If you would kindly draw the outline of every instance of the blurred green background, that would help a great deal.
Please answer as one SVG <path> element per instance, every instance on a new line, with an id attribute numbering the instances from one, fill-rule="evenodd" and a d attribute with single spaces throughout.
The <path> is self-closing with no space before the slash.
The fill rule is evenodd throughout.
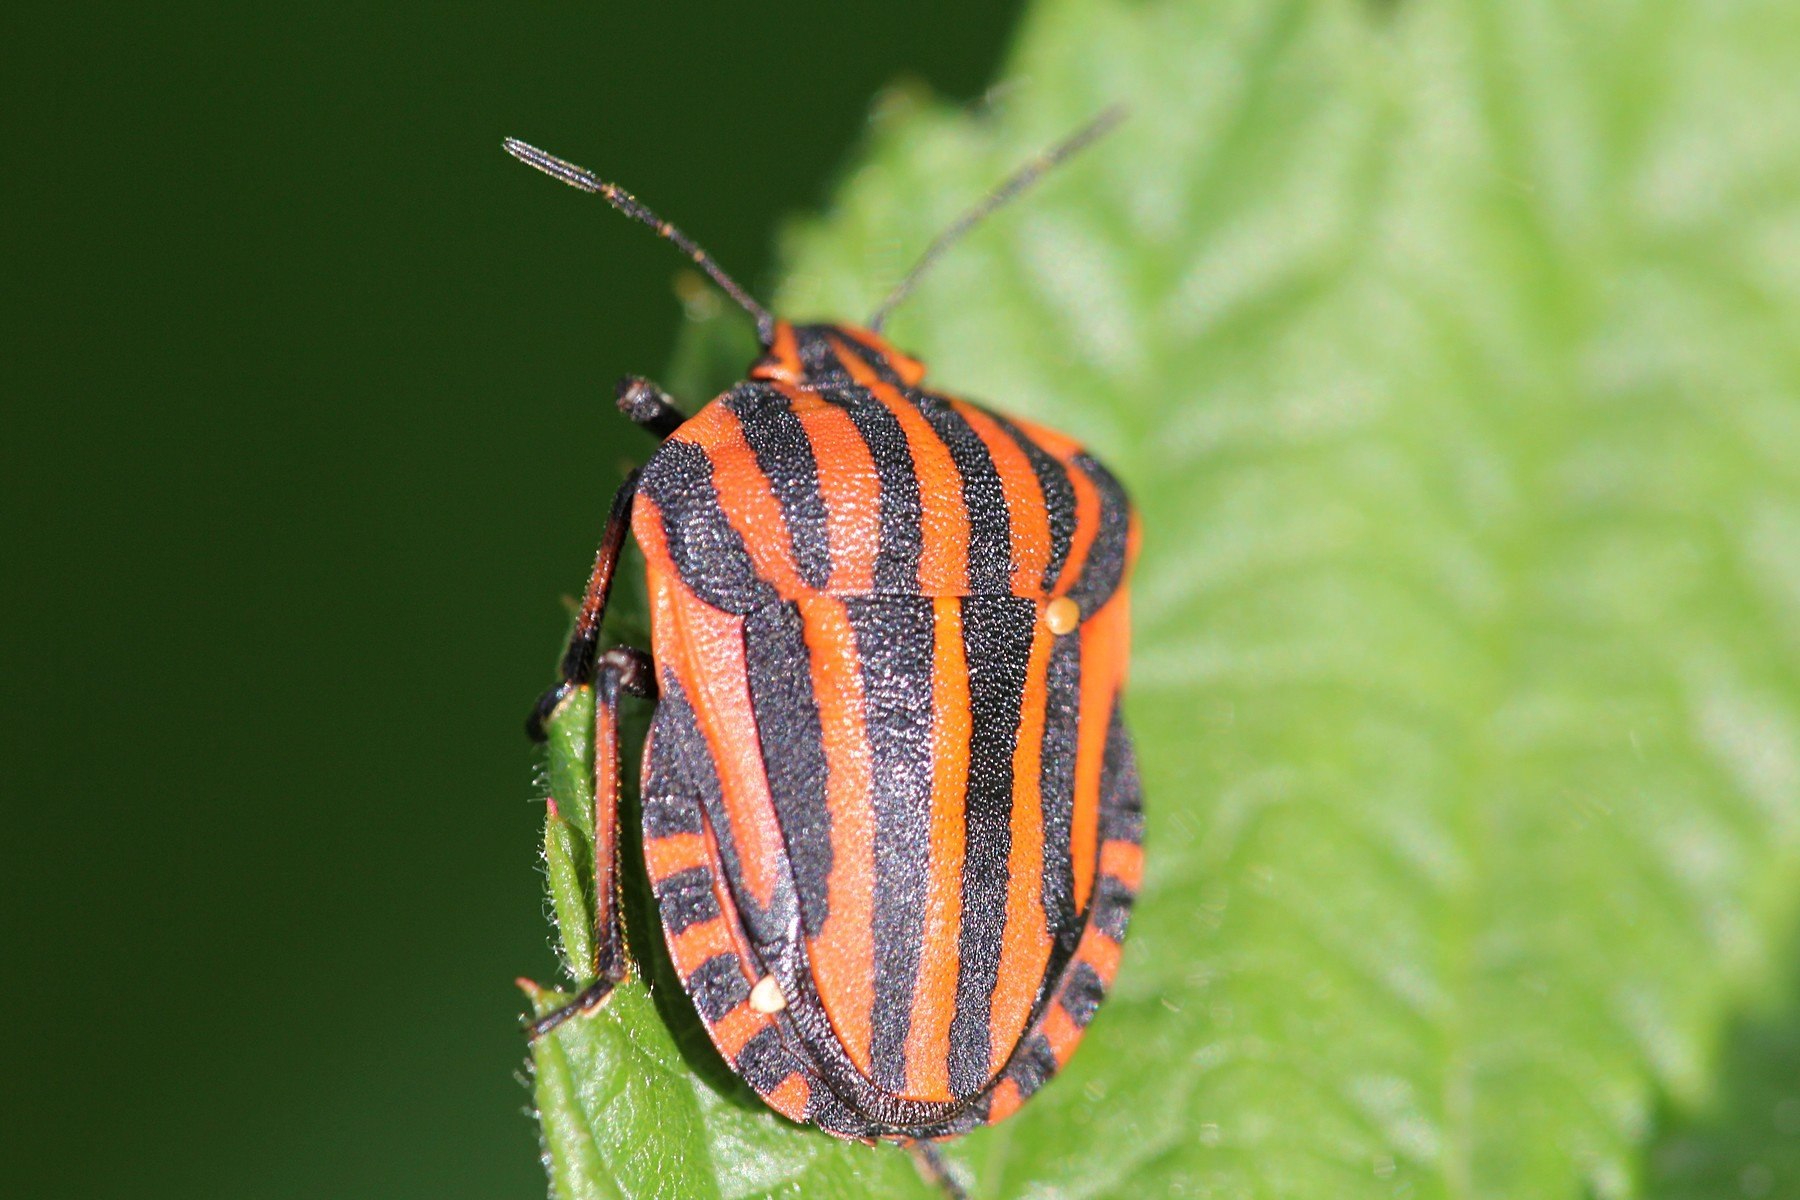
<path id="1" fill-rule="evenodd" d="M 17 6 L 7 18 L 8 376 L 4 465 L 5 857 L 6 1193 L 18 1196 L 541 1196 L 512 976 L 553 976 L 535 859 L 542 824 L 520 719 L 551 671 L 565 619 L 558 597 L 581 587 L 618 459 L 649 449 L 609 405 L 617 375 L 661 372 L 673 348 L 679 258 L 652 236 L 505 158 L 499 139 L 517 133 L 612 175 L 685 226 L 743 280 L 761 283 L 781 217 L 818 206 L 882 89 L 906 79 L 975 102 L 998 64 L 1017 5 L 928 3 L 844 9 L 818 1 L 769 5 Z"/>

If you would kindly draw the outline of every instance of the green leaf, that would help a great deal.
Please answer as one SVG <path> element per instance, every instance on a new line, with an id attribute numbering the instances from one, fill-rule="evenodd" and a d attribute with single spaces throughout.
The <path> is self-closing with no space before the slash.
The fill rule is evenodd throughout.
<path id="1" fill-rule="evenodd" d="M 592 976 L 595 966 L 593 915 L 594 891 L 594 744 L 595 698 L 592 688 L 584 687 L 572 692 L 545 726 L 548 735 L 549 791 L 544 849 L 552 912 L 559 932 L 562 958 L 573 974 Z"/>
<path id="2" fill-rule="evenodd" d="M 874 1190 L 898 1195 L 918 1186 L 916 1174 L 902 1155 L 841 1143 L 775 1117 L 718 1059 L 680 989 L 657 937 L 641 862 L 627 841 L 624 867 L 633 956 L 640 968 L 594 1015 L 571 1020 L 533 1046 L 534 1092 L 547 1168 L 557 1200 L 630 1200 L 641 1197 L 735 1200 L 762 1196 L 860 1197 Z M 549 775 L 556 810 L 546 817 L 546 852 L 551 894 L 569 973 L 584 981 L 593 975 L 591 924 L 592 852 L 569 852 L 563 843 L 579 839 L 577 812 L 592 812 L 593 691 L 580 688 L 547 722 Z M 547 1014 L 572 1001 L 574 993 L 546 989 L 522 980 L 535 1015 Z M 635 788 L 625 800 L 626 828 L 636 827 Z"/>
<path id="3" fill-rule="evenodd" d="M 1128 126 L 981 229 L 943 261 L 890 325 L 895 342 L 929 361 L 936 384 L 1052 424 L 1088 442 L 1131 486 L 1145 519 L 1130 710 L 1146 775 L 1148 879 L 1119 983 L 1070 1068 L 1012 1120 L 950 1148 L 980 1196 L 1619 1197 L 1680 1194 L 1694 1145 L 1731 1146 L 1740 1188 L 1800 1189 L 1743 1138 L 1782 1136 L 1781 1108 L 1729 1039 L 1756 992 L 1793 969 L 1800 870 L 1800 87 L 1800 8 L 1770 0 L 1721 5 L 1696 0 L 1103 3 L 1050 0 L 1032 6 L 995 111 L 968 116 L 902 93 L 887 99 L 828 216 L 789 231 L 781 312 L 858 319 L 941 227 L 1013 167 L 1113 101 L 1131 104 Z M 728 1079 L 665 980 L 654 1003 L 638 984 L 540 1049 L 538 1097 L 558 1195 L 929 1195 L 896 1151 L 843 1145 L 774 1118 Z M 1775 1115 L 1760 1124 L 1734 1116 L 1768 1098 Z"/>

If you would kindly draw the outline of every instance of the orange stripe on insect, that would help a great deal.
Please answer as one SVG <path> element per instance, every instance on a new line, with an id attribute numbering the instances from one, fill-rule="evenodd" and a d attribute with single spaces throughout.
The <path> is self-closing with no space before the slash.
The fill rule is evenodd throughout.
<path id="1" fill-rule="evenodd" d="M 783 510 L 770 480 L 756 460 L 755 454 L 745 438 L 740 418 L 723 404 L 708 406 L 707 413 L 720 412 L 721 435 L 703 448 L 711 464 L 716 494 L 728 521 L 741 537 L 756 575 L 774 587 L 782 599 L 792 599 L 807 591 L 793 556 L 791 536 Z"/>
<path id="2" fill-rule="evenodd" d="M 727 919 L 721 915 L 690 926 L 667 938 L 673 965 L 684 980 L 710 958 L 734 951 L 734 945 Z"/>
<path id="3" fill-rule="evenodd" d="M 1141 887 L 1143 856 L 1142 848 L 1134 843 L 1114 840 L 1106 842 L 1101 849 L 1100 868 L 1102 874 L 1117 879 L 1135 894 Z"/>
<path id="4" fill-rule="evenodd" d="M 1102 502 L 1098 489 L 1084 471 L 1070 463 L 1064 462 L 1064 469 L 1073 489 L 1075 501 L 1075 523 L 1068 553 L 1054 590 L 1059 595 L 1068 591 L 1080 579 L 1100 529 Z"/>
<path id="5" fill-rule="evenodd" d="M 1013 567 L 1011 589 L 1014 595 L 1036 598 L 1043 594 L 1042 580 L 1053 549 L 1048 512 L 1040 482 L 1024 450 L 989 415 L 973 405 L 953 400 L 952 409 L 968 423 L 985 445 L 998 476 L 1007 505 Z"/>
<path id="6" fill-rule="evenodd" d="M 804 367 L 799 357 L 795 332 L 791 322 L 781 321 L 775 324 L 772 340 L 767 352 L 750 367 L 749 378 L 776 382 L 798 383 L 804 379 Z"/>
<path id="7" fill-rule="evenodd" d="M 922 551 L 918 569 L 919 589 L 925 595 L 960 595 L 968 593 L 969 514 L 964 500 L 962 479 L 949 450 L 916 405 L 880 376 L 844 339 L 832 338 L 831 343 L 852 379 L 863 387 L 895 417 L 906 439 L 918 485 L 921 513 Z"/>
<path id="8" fill-rule="evenodd" d="M 747 984 L 752 982 L 752 965 L 759 961 L 739 921 L 739 914 L 725 881 L 725 873 L 711 821 L 703 815 L 703 839 L 714 901 L 719 915 L 675 934 L 669 934 L 665 923 L 665 939 L 670 946 L 671 958 L 684 982 L 705 962 L 723 955 L 733 955 Z M 752 1028 L 745 1032 L 735 1024 L 722 1028 L 719 1022 L 707 1022 L 709 1035 L 727 1059 L 733 1059 L 756 1029 Z M 766 1021 L 766 1016 L 756 1006 L 757 991 L 752 987 L 749 997 L 739 1006 Z"/>
<path id="9" fill-rule="evenodd" d="M 987 1117 L 988 1124 L 997 1123 L 1015 1113 L 1022 1104 L 1024 1099 L 1016 1083 L 1010 1079 L 1004 1079 L 991 1091 Z"/>
<path id="10" fill-rule="evenodd" d="M 746 1001 L 737 1005 L 715 1021 L 709 1022 L 709 1032 L 714 1043 L 726 1060 L 734 1062 L 745 1046 L 756 1033 L 769 1024 L 769 1018 L 752 1010 Z"/>
<path id="11" fill-rule="evenodd" d="M 645 557 L 648 571 L 653 574 L 675 575 L 676 570 L 667 542 L 660 508 L 649 496 L 639 492 L 634 498 L 632 516 L 632 532 Z"/>
<path id="12" fill-rule="evenodd" d="M 1049 960 L 1051 940 L 1042 901 L 1043 877 L 1044 818 L 1041 791 L 1041 754 L 1048 696 L 1047 678 L 1053 637 L 1041 621 L 1035 623 L 1024 687 L 1012 769 L 1013 787 L 1006 915 L 997 980 L 990 1006 L 990 1067 L 997 1070 L 1023 1032 Z"/>
<path id="13" fill-rule="evenodd" d="M 1053 1003 L 1048 1008 L 1040 1023 L 1039 1031 L 1045 1039 L 1058 1066 L 1066 1064 L 1080 1041 L 1083 1031 L 1073 1020 L 1061 1004 Z"/>
<path id="14" fill-rule="evenodd" d="M 680 833 L 645 840 L 644 849 L 647 872 L 651 883 L 658 883 L 682 871 L 698 867 L 710 867 L 707 843 L 700 833 Z"/>
<path id="15" fill-rule="evenodd" d="M 945 597 L 934 600 L 934 659 L 931 683 L 933 784 L 929 804 L 929 872 L 917 978 L 906 1047 L 906 1096 L 923 1101 L 950 1101 L 948 1062 L 960 959 L 959 942 L 962 914 L 962 877 L 966 852 L 966 794 L 972 726 L 960 599 Z"/>
<path id="16" fill-rule="evenodd" d="M 818 484 L 825 505 L 827 537 L 832 568 L 826 589 L 835 594 L 867 593 L 873 589 L 874 572 L 880 546 L 880 484 L 877 468 L 866 442 L 847 413 L 804 388 L 780 386 L 809 441 L 815 459 Z"/>
<path id="17" fill-rule="evenodd" d="M 1091 896 L 1096 865 L 1100 797 L 1107 740 L 1113 712 L 1124 677 L 1129 648 L 1129 598 L 1124 587 L 1086 621 L 1080 632 L 1082 660 L 1073 808 L 1070 845 L 1075 911 L 1084 911 Z"/>
<path id="18" fill-rule="evenodd" d="M 1014 417 L 1011 421 L 1035 443 L 1060 462 L 1068 465 L 1082 450 L 1080 443 L 1060 432 L 1051 428 L 1023 418 Z"/>
<path id="19" fill-rule="evenodd" d="M 876 867 L 871 756 L 867 735 L 861 672 L 855 637 L 844 603 L 828 596 L 802 601 L 805 634 L 827 765 L 827 805 L 830 815 L 831 869 L 827 885 L 827 916 L 811 946 L 812 971 L 829 1021 L 854 1065 L 867 1077 L 871 1068 L 874 950 L 871 938 Z"/>
<path id="20" fill-rule="evenodd" d="M 725 864 L 719 846 L 716 829 L 712 818 L 702 811 L 701 822 L 711 886 L 715 905 L 725 922 L 726 931 L 730 941 L 730 951 L 736 955 L 740 964 L 752 964 L 759 960 L 745 933 L 740 918 L 740 911 L 727 883 Z"/>
<path id="21" fill-rule="evenodd" d="M 719 776 L 722 797 L 745 885 L 756 903 L 766 908 L 771 904 L 777 881 L 785 876 L 786 849 L 772 800 L 759 740 L 743 732 L 757 728 L 750 696 L 741 619 L 703 603 L 674 578 L 652 573 L 656 606 L 665 619 L 654 623 L 659 633 L 655 648 L 657 660 L 675 673 L 688 697 Z"/>
<path id="22" fill-rule="evenodd" d="M 1090 928 L 1083 938 L 1076 955 L 1076 960 L 1085 962 L 1093 969 L 1103 985 L 1110 990 L 1120 962 L 1121 948 L 1117 942 L 1096 928 Z"/>
<path id="23" fill-rule="evenodd" d="M 781 1114 L 795 1121 L 803 1121 L 811 1089 L 806 1079 L 798 1071 L 790 1074 L 771 1090 L 763 1094 L 764 1101 Z"/>
<path id="24" fill-rule="evenodd" d="M 1058 594 L 1065 592 L 1080 578 L 1100 526 L 1101 499 L 1098 490 L 1084 471 L 1074 464 L 1074 458 L 1083 452 L 1080 444 L 1067 436 L 1037 423 L 1015 418 L 1013 423 L 1034 442 L 1060 463 L 1073 489 L 1075 498 L 1075 527 L 1069 551 L 1054 590 Z"/>

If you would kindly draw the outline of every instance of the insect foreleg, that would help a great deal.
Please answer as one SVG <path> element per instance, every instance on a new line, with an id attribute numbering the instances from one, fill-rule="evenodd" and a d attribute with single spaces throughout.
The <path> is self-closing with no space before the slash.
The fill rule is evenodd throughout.
<path id="1" fill-rule="evenodd" d="M 927 1141 L 914 1141 L 908 1146 L 920 1175 L 940 1188 L 949 1200 L 968 1200 L 968 1192 L 953 1175 L 948 1163 L 934 1145 Z"/>
<path id="2" fill-rule="evenodd" d="M 545 740 L 544 723 L 571 691 L 594 680 L 603 619 L 612 581 L 629 527 L 639 473 L 634 470 L 627 477 L 615 495 L 590 577 L 571 637 L 561 664 L 561 681 L 541 696 L 527 719 L 526 730 L 533 741 Z"/>
<path id="3" fill-rule="evenodd" d="M 595 674 L 594 789 L 595 956 L 593 981 L 569 1004 L 543 1016 L 529 1026 L 529 1035 L 534 1041 L 572 1017 L 596 1008 L 629 973 L 620 913 L 618 808 L 621 783 L 619 716 L 619 696 L 628 693 L 654 699 L 656 692 L 654 670 L 650 656 L 637 648 L 613 647 L 598 657 Z"/>

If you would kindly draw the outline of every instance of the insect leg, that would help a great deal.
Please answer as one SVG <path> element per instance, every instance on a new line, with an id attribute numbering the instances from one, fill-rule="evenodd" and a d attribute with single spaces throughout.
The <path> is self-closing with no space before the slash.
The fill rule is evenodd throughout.
<path id="1" fill-rule="evenodd" d="M 620 910 L 618 813 L 621 782 L 619 698 L 623 692 L 654 700 L 656 696 L 655 671 L 650 655 L 636 648 L 620 646 L 607 650 L 601 657 L 596 682 L 594 857 L 595 884 L 596 982 L 607 981 L 607 988 L 588 1003 L 596 1005 L 613 983 L 623 979 L 628 971 Z"/>
<path id="2" fill-rule="evenodd" d="M 629 526 L 639 473 L 632 471 L 615 495 L 572 635 L 561 665 L 561 681 L 540 697 L 525 723 L 528 737 L 541 743 L 545 739 L 544 724 L 550 715 L 573 690 L 594 681 L 603 618 L 613 577 Z"/>
<path id="3" fill-rule="evenodd" d="M 968 1200 L 968 1193 L 952 1173 L 948 1163 L 930 1141 L 915 1141 L 907 1144 L 920 1174 L 929 1182 L 935 1184 L 952 1200 Z"/>
<path id="4" fill-rule="evenodd" d="M 620 910 L 618 871 L 618 807 L 621 782 L 619 744 L 619 698 L 623 692 L 654 699 L 656 692 L 654 669 L 650 656 L 640 649 L 620 646 L 599 654 L 595 673 L 594 796 L 595 947 L 594 979 L 571 1003 L 545 1015 L 529 1025 L 529 1038 L 537 1040 L 570 1018 L 596 1008 L 629 973 Z"/>
<path id="5" fill-rule="evenodd" d="M 688 419 L 668 395 L 650 381 L 638 376 L 626 376 L 617 385 L 618 407 L 627 417 L 661 439 L 665 439 Z"/>

